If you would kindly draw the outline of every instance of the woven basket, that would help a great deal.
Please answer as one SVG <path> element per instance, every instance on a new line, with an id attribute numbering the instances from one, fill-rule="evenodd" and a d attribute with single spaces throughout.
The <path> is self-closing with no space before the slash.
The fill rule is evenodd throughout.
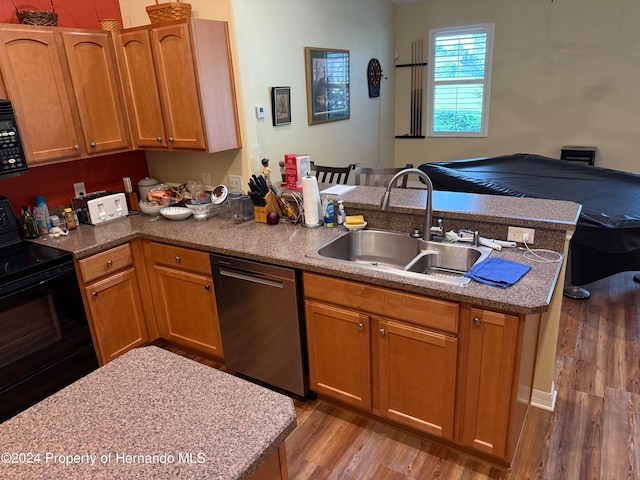
<path id="1" fill-rule="evenodd" d="M 181 1 L 158 4 L 158 0 L 155 0 L 157 5 L 152 5 L 145 7 L 151 23 L 155 23 L 190 18 L 191 14 L 191 4 L 181 2 Z"/>
<path id="2" fill-rule="evenodd" d="M 16 10 L 16 15 L 20 24 L 36 25 L 43 26 L 57 26 L 58 20 L 58 15 L 55 11 L 54 7 L 53 0 L 50 0 L 52 10 L 51 12 L 45 11 L 41 11 L 19 10 L 14 0 L 12 1 Z"/>
<path id="3" fill-rule="evenodd" d="M 119 21 L 116 19 L 100 19 L 99 22 L 101 29 L 105 31 L 115 31 L 119 30 L 120 24 L 119 26 Z"/>

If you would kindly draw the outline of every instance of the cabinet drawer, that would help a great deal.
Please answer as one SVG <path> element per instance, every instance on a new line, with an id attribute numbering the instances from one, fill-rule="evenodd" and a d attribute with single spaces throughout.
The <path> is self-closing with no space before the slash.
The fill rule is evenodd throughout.
<path id="1" fill-rule="evenodd" d="M 95 255 L 79 261 L 79 267 L 84 283 L 88 283 L 100 278 L 118 271 L 133 265 L 133 258 L 129 243 L 123 245 Z"/>
<path id="2" fill-rule="evenodd" d="M 186 248 L 152 242 L 148 242 L 145 247 L 146 251 L 145 255 L 150 257 L 153 263 L 166 266 L 199 273 L 209 276 L 211 276 L 211 270 L 209 253 Z"/>
<path id="3" fill-rule="evenodd" d="M 458 333 L 458 325 L 459 307 L 458 303 L 403 292 L 396 290 L 364 284 L 357 282 L 339 279 L 327 276 L 304 272 L 304 293 L 305 297 L 347 307 L 361 311 L 410 322 L 420 325 L 454 333 Z"/>

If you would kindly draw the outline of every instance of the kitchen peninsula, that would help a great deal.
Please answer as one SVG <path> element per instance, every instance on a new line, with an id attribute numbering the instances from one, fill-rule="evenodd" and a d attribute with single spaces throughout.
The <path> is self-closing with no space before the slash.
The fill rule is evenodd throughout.
<path id="1" fill-rule="evenodd" d="M 209 305 L 215 289 L 210 288 L 209 252 L 298 269 L 304 298 L 310 389 L 328 399 L 404 426 L 509 467 L 512 461 L 530 404 L 542 406 L 553 397 L 553 367 L 565 261 L 540 262 L 524 256 L 521 249 L 505 248 L 490 255 L 527 264 L 532 268 L 519 282 L 505 289 L 474 282 L 462 286 L 415 276 L 402 276 L 389 269 L 374 269 L 356 262 L 340 262 L 309 255 L 344 232 L 343 227 L 307 229 L 284 221 L 275 226 L 254 222 L 234 223 L 228 218 L 214 217 L 206 221 L 153 219 L 143 214 L 93 227 L 82 226 L 65 238 L 37 240 L 73 252 L 81 269 L 95 260 L 106 279 L 85 286 L 85 304 L 102 301 L 95 288 L 112 285 L 118 275 L 136 276 L 142 302 L 151 289 L 153 300 L 146 316 L 147 337 L 134 332 L 129 340 L 102 356 L 103 364 L 130 348 L 161 337 L 208 351 L 224 360 L 218 335 L 203 338 L 219 325 L 214 307 L 204 318 L 179 314 L 192 304 Z M 565 254 L 582 207 L 571 202 L 434 191 L 434 219 L 441 219 L 446 231 L 464 228 L 478 231 L 485 238 L 506 239 L 508 225 L 535 229 L 535 247 Z M 359 187 L 341 196 L 348 214 L 364 214 L 369 227 L 408 233 L 424 225 L 426 192 L 422 190 L 394 190 L 389 211 L 380 212 L 379 204 L 384 188 Z M 161 274 L 195 288 L 181 290 L 180 299 L 173 294 L 177 287 L 158 297 Z M 111 321 L 99 308 L 95 309 L 103 324 Z M 130 322 L 112 330 L 121 332 L 130 327 Z M 183 308 L 171 308 L 170 297 Z M 123 297 L 113 292 L 111 304 Z M 138 315 L 140 325 L 145 325 L 144 315 Z"/>
<path id="2" fill-rule="evenodd" d="M 4 453 L 0 467 L 0 478 L 58 479 L 117 478 L 140 479 L 248 479 L 263 466 L 280 469 L 280 461 L 286 467 L 284 440 L 295 428 L 296 418 L 292 400 L 285 396 L 156 347 L 151 346 L 135 349 L 0 425 L 0 436 Z"/>

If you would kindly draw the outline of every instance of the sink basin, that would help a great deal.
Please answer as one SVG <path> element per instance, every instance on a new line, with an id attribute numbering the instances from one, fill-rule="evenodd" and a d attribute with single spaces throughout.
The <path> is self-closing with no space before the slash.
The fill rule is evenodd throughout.
<path id="1" fill-rule="evenodd" d="M 420 243 L 422 240 L 418 238 L 413 238 L 406 234 L 376 230 L 362 230 L 358 231 L 351 231 L 326 244 L 317 251 L 318 256 L 334 259 L 371 265 L 375 266 L 386 266 L 402 269 L 414 259 L 421 251 Z"/>
<path id="2" fill-rule="evenodd" d="M 361 265 L 373 269 L 390 271 L 402 276 L 427 279 L 459 285 L 465 285 L 471 281 L 463 276 L 472 266 L 489 256 L 491 249 L 484 247 L 474 247 L 470 244 L 453 244 L 436 241 L 425 241 L 420 238 L 412 238 L 408 234 L 378 230 L 361 230 L 348 232 L 322 246 L 316 251 L 307 254 L 308 257 Z"/>

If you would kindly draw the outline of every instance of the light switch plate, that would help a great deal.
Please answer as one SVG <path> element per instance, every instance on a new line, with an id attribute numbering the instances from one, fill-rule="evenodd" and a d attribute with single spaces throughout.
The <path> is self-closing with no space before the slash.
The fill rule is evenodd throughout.
<path id="1" fill-rule="evenodd" d="M 239 175 L 229 175 L 229 190 L 232 192 L 242 192 L 242 177 Z"/>
<path id="2" fill-rule="evenodd" d="M 74 191 L 75 195 L 75 197 L 78 197 L 86 194 L 86 188 L 84 182 L 78 182 L 73 184 Z"/>

